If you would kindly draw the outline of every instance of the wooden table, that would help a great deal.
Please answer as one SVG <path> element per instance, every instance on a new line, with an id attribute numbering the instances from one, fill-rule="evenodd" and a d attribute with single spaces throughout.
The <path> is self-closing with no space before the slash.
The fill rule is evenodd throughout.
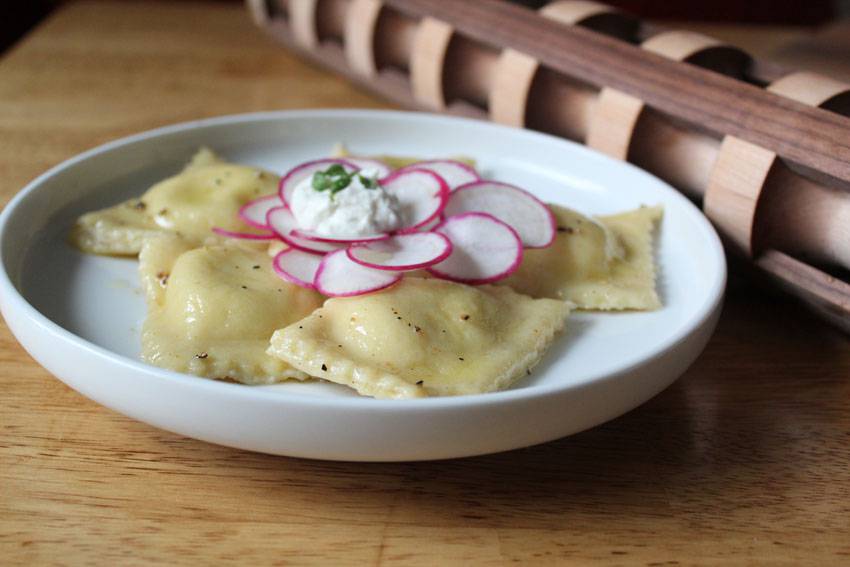
<path id="1" fill-rule="evenodd" d="M 648 565 L 754 563 L 822 565 L 850 563 L 850 342 L 780 297 L 770 297 L 745 283 L 733 282 L 717 334 L 696 364 L 677 383 L 649 403 L 612 422 L 585 433 L 545 445 L 487 457 L 419 464 L 357 464 L 318 462 L 254 454 L 211 445 L 163 432 L 106 410 L 64 386 L 30 359 L 3 325 L 0 331 L 0 562 L 6 564 L 59 563 L 129 564 L 147 562 L 207 564 L 233 558 L 246 563 L 401 564 L 562 564 L 566 561 Z M 0 60 L 0 188 L 4 202 L 37 173 L 79 152 L 113 138 L 164 124 L 218 114 L 282 108 L 333 106 L 384 107 L 382 103 L 279 49 L 253 28 L 241 7 L 220 4 L 78 3 L 65 7 Z"/>

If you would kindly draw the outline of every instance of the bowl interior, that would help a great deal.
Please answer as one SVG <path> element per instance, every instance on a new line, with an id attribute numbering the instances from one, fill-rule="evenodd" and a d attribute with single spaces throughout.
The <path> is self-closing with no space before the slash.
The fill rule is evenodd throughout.
<path id="1" fill-rule="evenodd" d="M 475 121 L 419 114 L 364 111 L 319 111 L 236 116 L 165 128 L 106 145 L 68 161 L 37 180 L 7 208 L 1 236 L 3 267 L 19 293 L 46 318 L 77 336 L 120 357 L 138 361 L 140 331 L 145 311 L 135 260 L 82 255 L 66 243 L 66 233 L 78 214 L 138 195 L 156 181 L 177 172 L 198 147 L 207 145 L 232 161 L 260 166 L 279 173 L 300 162 L 327 155 L 335 143 L 344 142 L 355 154 L 392 154 L 428 157 L 467 156 L 474 158 L 486 176 L 523 186 L 544 200 L 592 214 L 608 214 L 640 206 L 662 204 L 666 210 L 657 239 L 658 289 L 665 307 L 650 313 L 574 313 L 568 322 L 567 331 L 555 344 L 532 376 L 516 385 L 515 389 L 546 389 L 578 386 L 628 368 L 669 348 L 703 320 L 721 295 L 726 268 L 716 234 L 698 210 L 675 190 L 637 168 L 603 157 L 581 146 L 552 137 Z M 346 388 L 320 383 L 290 383 L 254 388 L 263 394 L 332 397 L 354 397 Z M 151 366 L 151 373 L 165 373 Z"/>

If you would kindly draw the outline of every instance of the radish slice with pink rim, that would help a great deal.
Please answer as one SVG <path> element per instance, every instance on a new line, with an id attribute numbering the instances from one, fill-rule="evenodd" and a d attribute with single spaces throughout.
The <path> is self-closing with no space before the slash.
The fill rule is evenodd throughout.
<path id="1" fill-rule="evenodd" d="M 355 262 L 364 266 L 380 270 L 403 271 L 414 270 L 427 267 L 440 262 L 448 257 L 452 250 L 452 244 L 444 235 L 434 232 L 412 233 L 396 235 L 388 239 L 372 243 L 356 244 L 347 249 L 347 256 Z"/>
<path id="2" fill-rule="evenodd" d="M 238 212 L 238 216 L 247 224 L 256 228 L 269 230 L 266 218 L 269 210 L 273 208 L 284 206 L 279 195 L 270 195 L 252 200 L 241 207 Z"/>
<path id="3" fill-rule="evenodd" d="M 326 242 L 309 240 L 303 239 L 293 235 L 292 231 L 298 226 L 294 216 L 288 208 L 284 207 L 277 207 L 269 210 L 267 214 L 267 223 L 270 229 L 281 239 L 292 247 L 309 253 L 322 255 L 343 248 L 348 244 L 341 243 L 337 244 Z"/>
<path id="4" fill-rule="evenodd" d="M 446 183 L 451 191 L 457 187 L 477 181 L 481 179 L 479 175 L 474 168 L 462 162 L 454 160 L 426 160 L 406 166 L 398 171 L 403 171 L 409 169 L 425 169 L 431 171 L 441 177 Z"/>
<path id="5" fill-rule="evenodd" d="M 442 218 L 438 216 L 423 225 L 419 226 L 416 230 L 420 232 L 429 232 L 431 231 L 442 222 Z M 408 230 L 403 232 L 409 232 Z"/>
<path id="6" fill-rule="evenodd" d="M 345 156 L 343 159 L 347 162 L 352 164 L 358 168 L 372 175 L 376 175 L 379 179 L 387 176 L 392 172 L 392 168 L 385 163 L 376 159 Z"/>
<path id="7" fill-rule="evenodd" d="M 311 176 L 316 172 L 325 170 L 335 164 L 342 165 L 348 173 L 359 170 L 357 166 L 343 159 L 332 158 L 309 161 L 301 164 L 291 169 L 281 180 L 279 186 L 279 196 L 284 205 L 288 205 L 290 201 L 290 197 L 296 186 L 305 179 Z"/>
<path id="8" fill-rule="evenodd" d="M 429 223 L 441 214 L 448 200 L 450 192 L 447 184 L 439 175 L 424 169 L 407 168 L 397 171 L 378 182 L 386 192 L 398 198 L 405 227 L 399 232 L 407 232 L 414 231 Z"/>
<path id="9" fill-rule="evenodd" d="M 272 240 L 276 238 L 275 234 L 271 233 L 247 233 L 229 230 L 218 227 L 213 227 L 212 232 L 220 236 L 236 239 L 251 240 L 264 240 L 262 241 Z"/>
<path id="10" fill-rule="evenodd" d="M 284 280 L 304 288 L 311 289 L 315 289 L 313 282 L 322 260 L 321 256 L 293 248 L 291 248 L 278 253 L 275 257 L 272 264 L 274 271 Z"/>
<path id="11" fill-rule="evenodd" d="M 509 225 L 516 231 L 526 248 L 541 248 L 549 246 L 555 238 L 557 225 L 554 216 L 548 206 L 525 190 L 509 184 L 494 181 L 482 180 L 459 187 L 451 194 L 443 213 L 446 217 L 468 212 L 484 212 Z"/>
<path id="12" fill-rule="evenodd" d="M 348 244 L 336 244 L 325 242 L 306 240 L 290 235 L 280 237 L 284 242 L 293 248 L 316 255 L 322 256 L 327 253 L 339 250 L 344 250 Z"/>
<path id="13" fill-rule="evenodd" d="M 385 289 L 399 281 L 402 277 L 402 272 L 383 270 L 377 270 L 363 266 L 351 260 L 344 249 L 327 254 L 322 260 L 315 276 L 313 284 L 320 293 L 329 297 L 346 297 L 360 295 Z"/>
<path id="14" fill-rule="evenodd" d="M 491 283 L 507 277 L 517 269 L 521 263 L 523 255 L 522 242 L 514 229 L 489 214 L 476 212 L 468 212 L 448 218 L 434 230 L 443 234 L 452 242 L 453 248 L 452 253 L 443 261 L 428 268 L 429 272 L 440 278 L 473 285 Z"/>
<path id="15" fill-rule="evenodd" d="M 370 235 L 354 236 L 350 237 L 321 235 L 312 231 L 297 228 L 293 228 L 290 233 L 291 236 L 304 240 L 314 242 L 338 244 L 350 244 L 366 242 L 371 242 L 384 240 L 390 237 L 390 233 L 381 233 Z"/>

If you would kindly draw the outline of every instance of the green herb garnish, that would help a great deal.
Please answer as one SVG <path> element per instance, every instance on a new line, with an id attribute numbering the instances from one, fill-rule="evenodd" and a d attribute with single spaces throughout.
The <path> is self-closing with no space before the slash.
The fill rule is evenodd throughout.
<path id="1" fill-rule="evenodd" d="M 356 174 L 364 187 L 368 189 L 376 189 L 378 186 L 377 178 L 370 178 L 356 172 L 348 173 L 341 164 L 333 164 L 325 170 L 315 172 L 312 179 L 312 187 L 317 191 L 330 191 L 332 200 L 336 193 L 348 187 L 351 183 Z"/>
<path id="2" fill-rule="evenodd" d="M 376 178 L 372 177 L 372 178 L 368 177 L 358 174 L 359 179 L 365 188 L 370 189 L 377 189 L 378 185 Z"/>
<path id="3" fill-rule="evenodd" d="M 329 188 L 329 184 L 330 182 L 327 176 L 326 172 L 319 172 L 314 173 L 312 181 L 312 186 L 315 190 L 319 191 L 323 191 Z"/>
<path id="4" fill-rule="evenodd" d="M 343 166 L 339 164 L 333 164 L 329 166 L 325 173 L 331 176 L 347 176 L 348 174 Z"/>
<path id="5" fill-rule="evenodd" d="M 312 181 L 312 187 L 318 191 L 325 191 L 330 190 L 332 198 L 338 192 L 344 189 L 351 183 L 352 175 L 348 173 L 342 165 L 338 164 L 333 164 L 325 170 L 315 172 Z"/>

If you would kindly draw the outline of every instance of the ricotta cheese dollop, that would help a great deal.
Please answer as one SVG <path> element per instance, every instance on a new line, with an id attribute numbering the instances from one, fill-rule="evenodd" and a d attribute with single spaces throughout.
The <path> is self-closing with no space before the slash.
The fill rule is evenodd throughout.
<path id="1" fill-rule="evenodd" d="M 350 183 L 342 189 L 337 191 L 316 189 L 314 185 L 314 174 L 300 182 L 293 191 L 289 205 L 291 211 L 299 227 L 323 236 L 348 238 L 366 236 L 393 231 L 403 226 L 401 209 L 398 199 L 389 193 L 375 181 L 372 173 L 367 170 L 362 170 L 350 176 Z"/>

